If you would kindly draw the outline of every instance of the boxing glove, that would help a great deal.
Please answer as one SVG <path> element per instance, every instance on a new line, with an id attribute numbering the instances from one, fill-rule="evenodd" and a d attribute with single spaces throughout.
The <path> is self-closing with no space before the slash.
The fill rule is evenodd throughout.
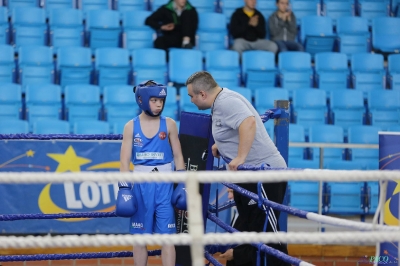
<path id="1" fill-rule="evenodd" d="M 186 191 L 185 184 L 180 182 L 173 192 L 171 199 L 171 202 L 174 207 L 180 210 L 187 210 L 186 197 Z"/>
<path id="2" fill-rule="evenodd" d="M 132 186 L 133 188 L 132 183 L 128 182 L 118 182 L 119 189 L 117 197 L 116 206 L 116 215 L 122 217 L 130 217 L 134 215 L 136 213 L 137 209 L 137 204 L 135 196 L 133 195 Z"/>

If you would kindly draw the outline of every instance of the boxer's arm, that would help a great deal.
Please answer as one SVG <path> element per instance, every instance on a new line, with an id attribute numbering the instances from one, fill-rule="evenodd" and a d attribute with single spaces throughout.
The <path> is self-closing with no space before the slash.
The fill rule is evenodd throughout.
<path id="1" fill-rule="evenodd" d="M 230 171 L 231 170 L 237 170 L 238 165 L 244 164 L 248 154 L 249 153 L 253 143 L 255 137 L 256 129 L 256 123 L 255 118 L 254 116 L 250 116 L 245 119 L 240 125 L 238 130 L 239 136 L 238 154 L 237 155 L 229 164 Z"/>
<path id="2" fill-rule="evenodd" d="M 125 124 L 123 135 L 123 138 L 121 146 L 120 155 L 120 172 L 128 172 L 131 160 L 133 143 L 133 122 L 132 120 Z"/>
<path id="3" fill-rule="evenodd" d="M 178 132 L 176 124 L 174 120 L 170 118 L 167 118 L 167 123 L 169 139 L 172 150 L 173 153 L 175 166 L 176 170 L 180 170 L 185 169 L 184 161 L 181 146 L 178 135 Z"/>

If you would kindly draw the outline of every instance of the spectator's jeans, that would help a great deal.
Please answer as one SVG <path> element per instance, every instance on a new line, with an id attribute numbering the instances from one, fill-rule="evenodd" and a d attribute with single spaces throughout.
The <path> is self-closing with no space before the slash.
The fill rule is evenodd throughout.
<path id="1" fill-rule="evenodd" d="M 286 41 L 280 40 L 282 41 L 276 41 L 274 42 L 278 45 L 279 51 L 279 52 L 292 51 L 304 51 L 303 45 L 299 43 L 294 41 Z"/>
<path id="2" fill-rule="evenodd" d="M 242 38 L 236 38 L 238 39 L 234 39 L 234 44 L 233 42 L 232 50 L 239 52 L 240 56 L 244 51 L 251 50 L 264 50 L 273 52 L 275 55 L 278 51 L 278 46 L 272 41 L 265 39 L 257 39 L 256 41 L 252 42 L 246 40 Z"/>

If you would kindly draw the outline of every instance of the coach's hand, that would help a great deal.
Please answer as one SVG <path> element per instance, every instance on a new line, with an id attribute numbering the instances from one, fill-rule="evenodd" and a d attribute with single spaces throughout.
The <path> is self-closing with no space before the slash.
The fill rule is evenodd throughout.
<path id="1" fill-rule="evenodd" d="M 229 170 L 236 171 L 237 171 L 238 166 L 243 164 L 245 161 L 242 159 L 238 157 L 236 157 L 228 164 Z"/>
<path id="2" fill-rule="evenodd" d="M 232 260 L 233 260 L 233 249 L 228 249 L 227 251 L 219 256 L 221 259 L 225 259 L 229 261 Z"/>
<path id="3" fill-rule="evenodd" d="M 211 150 L 212 148 L 212 153 L 214 157 L 219 158 L 220 158 L 220 156 L 217 145 L 215 144 L 213 144 Z"/>

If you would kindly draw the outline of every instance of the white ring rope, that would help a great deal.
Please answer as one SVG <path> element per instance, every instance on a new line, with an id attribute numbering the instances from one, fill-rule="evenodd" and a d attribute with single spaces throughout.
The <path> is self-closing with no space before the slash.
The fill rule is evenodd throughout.
<path id="1" fill-rule="evenodd" d="M 277 243 L 281 242 L 295 244 L 332 244 L 355 243 L 395 242 L 400 241 L 400 234 L 394 234 L 390 232 L 326 232 L 322 233 L 316 232 L 281 232 L 273 233 L 241 232 L 239 233 L 212 233 L 204 234 L 201 242 L 203 245 L 251 243 L 261 242 L 266 243 Z M 53 247 L 58 248 L 110 246 L 152 245 L 162 245 L 166 244 L 183 245 L 191 245 L 193 239 L 190 234 L 180 234 L 172 235 L 162 235 L 158 234 L 148 235 L 85 235 L 47 236 L 29 236 L 25 237 L 7 236 L 0 236 L 0 248 L 49 248 Z"/>
<path id="2" fill-rule="evenodd" d="M 393 180 L 400 180 L 400 170 L 385 170 L 381 171 L 375 170 L 371 171 L 351 170 L 321 170 L 307 169 L 305 170 L 276 170 L 254 171 L 198 171 L 190 174 L 191 178 L 195 178 L 202 183 L 225 182 L 235 183 L 246 182 L 257 182 L 261 181 L 265 183 L 271 182 L 294 181 L 298 180 L 317 181 L 347 182 L 364 181 Z M 59 183 L 68 181 L 77 182 L 89 181 L 98 182 L 115 182 L 119 181 L 148 182 L 185 182 L 189 175 L 185 172 L 157 173 L 131 173 L 109 172 L 76 172 L 72 173 L 36 172 L 2 172 L 0 175 L 0 183 Z"/>

